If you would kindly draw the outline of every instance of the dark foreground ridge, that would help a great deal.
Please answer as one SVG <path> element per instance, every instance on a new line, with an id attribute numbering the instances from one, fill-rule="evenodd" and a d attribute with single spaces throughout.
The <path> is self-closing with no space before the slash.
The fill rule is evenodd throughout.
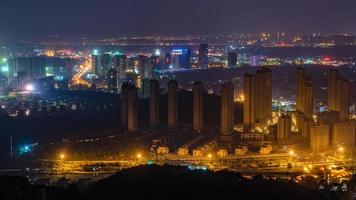
<path id="1" fill-rule="evenodd" d="M 25 178 L 13 177 L 0 177 L 0 191 L 1 199 L 9 199 L 13 200 L 22 199 L 34 200 L 41 199 L 62 199 L 69 200 L 73 199 L 80 200 L 143 199 L 242 199 L 311 199 L 315 200 L 322 199 L 347 199 L 348 193 L 344 194 L 318 191 L 316 188 L 309 188 L 293 182 L 288 182 L 280 180 L 267 180 L 258 175 L 250 179 L 245 179 L 239 173 L 221 172 L 213 172 L 201 170 L 190 170 L 185 167 L 158 166 L 152 165 L 150 166 L 142 166 L 124 170 L 108 178 L 99 181 L 81 189 L 76 185 L 73 184 L 66 187 L 46 186 L 38 186 L 30 185 Z"/>
<path id="2" fill-rule="evenodd" d="M 324 199 L 323 196 L 309 189 L 304 188 L 297 184 L 274 181 L 264 180 L 257 175 L 253 180 L 246 180 L 239 174 L 224 172 L 219 172 L 215 173 L 207 171 L 190 171 L 189 169 L 180 167 L 169 167 L 149 166 L 147 167 L 139 167 L 124 171 L 98 182 L 88 191 L 87 195 L 88 199 L 98 199 L 104 195 L 106 196 L 106 199 L 117 199 L 120 197 L 128 197 L 131 199 L 226 199 L 224 198 L 235 199 Z"/>

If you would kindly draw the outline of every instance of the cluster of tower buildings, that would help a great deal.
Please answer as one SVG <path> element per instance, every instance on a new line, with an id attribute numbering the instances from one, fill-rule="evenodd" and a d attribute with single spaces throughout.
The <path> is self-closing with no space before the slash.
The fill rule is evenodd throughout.
<path id="1" fill-rule="evenodd" d="M 330 70 L 329 74 L 328 87 L 328 110 L 331 111 L 335 111 L 339 112 L 339 117 L 340 121 L 347 121 L 349 118 L 349 89 L 350 85 L 349 81 L 344 79 L 340 77 L 337 70 L 333 69 L 334 70 Z"/>
<path id="2" fill-rule="evenodd" d="M 316 122 L 311 129 L 310 145 L 313 152 L 325 151 L 329 149 L 331 145 L 338 146 L 342 146 L 348 148 L 353 148 L 356 143 L 355 133 L 356 135 L 356 124 L 354 120 L 350 120 L 349 113 L 349 101 L 350 85 L 349 81 L 344 79 L 339 75 L 337 70 L 334 69 L 329 71 L 328 86 L 328 112 L 324 112 L 317 116 Z"/>
<path id="3" fill-rule="evenodd" d="M 247 74 L 245 76 L 244 97 L 245 95 L 244 108 L 244 114 L 243 118 L 245 130 L 250 131 L 259 125 L 264 124 L 271 119 L 272 109 L 272 72 L 268 69 L 264 68 L 257 71 L 255 75 Z M 229 136 L 233 134 L 234 128 L 234 115 L 235 111 L 234 94 L 234 85 L 230 82 L 222 83 L 221 94 L 220 134 L 223 136 Z M 134 132 L 138 130 L 138 123 L 128 122 L 131 120 L 137 120 L 137 109 L 133 109 L 131 106 L 137 105 L 137 95 L 133 95 L 133 93 L 138 93 L 134 85 L 129 83 L 123 83 L 121 91 L 121 119 L 124 127 L 127 127 L 130 132 Z M 204 87 L 202 82 L 196 81 L 193 86 L 193 120 L 192 129 L 196 132 L 201 132 L 204 128 Z M 178 123 L 178 83 L 174 80 L 169 80 L 167 89 L 168 107 L 167 124 L 168 128 L 176 128 Z M 150 81 L 149 110 L 150 125 L 157 128 L 160 124 L 160 85 L 159 81 L 153 79 Z M 135 114 L 128 114 L 131 112 L 135 112 Z M 130 101 L 135 101 L 129 105 Z"/>
<path id="4" fill-rule="evenodd" d="M 313 85 L 312 81 L 308 76 L 305 69 L 298 66 L 296 76 L 296 110 L 293 116 L 295 124 L 297 130 L 303 138 L 309 139 L 310 139 L 311 135 L 311 129 L 314 123 L 313 100 L 314 102 L 313 95 Z M 283 113 L 279 118 L 277 124 L 277 141 L 286 141 L 290 138 L 292 130 L 292 115 L 289 113 Z"/>
<path id="5" fill-rule="evenodd" d="M 313 87 L 312 80 L 308 77 L 304 68 L 297 67 L 297 74 L 296 111 L 294 115 L 297 129 L 301 136 L 308 141 L 312 152 L 316 153 L 329 150 L 333 146 L 340 146 L 353 148 L 356 143 L 356 125 L 355 121 L 349 119 L 349 100 L 350 84 L 348 80 L 341 78 L 336 69 L 330 70 L 328 76 L 328 111 L 320 113 L 313 113 Z M 283 114 L 278 118 L 277 139 L 281 141 L 287 140 L 291 136 L 292 115 L 287 114 Z"/>
<path id="6" fill-rule="evenodd" d="M 312 80 L 308 77 L 304 68 L 297 67 L 296 102 L 296 112 L 292 113 L 285 113 L 279 116 L 277 124 L 277 133 L 276 137 L 278 141 L 287 141 L 291 135 L 293 122 L 295 122 L 296 129 L 305 140 L 309 142 L 311 150 L 315 153 L 328 150 L 333 145 L 341 145 L 347 147 L 354 147 L 356 143 L 356 125 L 355 121 L 349 119 L 349 90 L 350 85 L 349 81 L 342 79 L 336 70 L 329 71 L 328 92 L 328 100 L 329 108 L 327 112 L 318 113 L 314 113 L 313 108 L 313 85 Z M 245 133 L 253 133 L 256 127 L 269 125 L 272 118 L 272 72 L 266 68 L 261 68 L 254 74 L 245 74 L 244 83 L 243 122 Z M 131 83 L 123 83 L 121 90 L 121 117 L 122 125 L 127 128 L 129 132 L 134 132 L 138 131 L 138 97 L 136 87 Z M 222 84 L 221 92 L 220 136 L 231 136 L 234 131 L 234 113 L 235 109 L 234 98 L 234 85 L 230 82 Z M 193 86 L 193 118 L 192 129 L 196 132 L 202 132 L 204 129 L 204 87 L 202 82 L 196 81 Z M 149 88 L 149 118 L 151 127 L 159 127 L 161 123 L 160 120 L 160 111 L 161 107 L 160 96 L 160 82 L 152 78 Z M 173 129 L 177 127 L 178 123 L 178 97 L 179 89 L 177 81 L 169 80 L 167 89 L 168 106 L 167 127 Z"/>
<path id="7" fill-rule="evenodd" d="M 103 54 L 98 54 L 98 52 L 94 52 L 92 56 L 92 72 L 96 75 L 92 82 L 99 86 L 105 82 L 109 91 L 116 92 L 120 92 L 121 85 L 125 82 L 129 82 L 134 83 L 140 87 L 142 86 L 141 82 L 148 82 L 153 76 L 153 67 L 157 64 L 158 60 L 155 56 L 147 57 L 149 56 L 139 55 L 135 57 L 128 58 L 125 54 L 115 53 L 108 52 Z M 137 83 L 141 80 L 140 84 Z"/>
<path id="8" fill-rule="evenodd" d="M 72 75 L 72 69 L 75 64 L 74 60 L 66 58 L 49 57 L 41 56 L 32 56 L 30 57 L 18 57 L 7 60 L 5 65 L 1 68 L 2 74 L 6 77 L 7 81 L 4 85 L 7 85 L 7 83 L 13 88 L 22 88 L 30 82 L 32 83 L 36 83 L 36 89 L 45 89 L 49 86 L 50 90 L 54 88 L 54 82 L 59 83 L 67 84 L 70 79 Z"/>
<path id="9" fill-rule="evenodd" d="M 123 127 L 126 127 L 129 132 L 138 132 L 138 99 L 137 90 L 134 84 L 125 82 L 121 88 L 121 122 Z M 234 129 L 234 86 L 231 82 L 222 84 L 221 113 L 221 135 L 228 136 L 232 134 Z M 193 86 L 193 120 L 192 129 L 196 132 L 202 132 L 204 129 L 204 95 L 205 95 L 203 83 L 199 81 L 196 81 Z M 160 96 L 160 85 L 159 81 L 152 79 L 150 83 L 149 110 L 149 116 L 150 126 L 156 128 L 160 126 L 160 111 L 161 107 Z M 178 97 L 179 89 L 177 81 L 171 79 L 168 83 L 167 99 L 168 97 L 168 114 L 167 118 L 168 120 L 167 124 L 168 128 L 173 129 L 177 127 L 178 123 Z"/>

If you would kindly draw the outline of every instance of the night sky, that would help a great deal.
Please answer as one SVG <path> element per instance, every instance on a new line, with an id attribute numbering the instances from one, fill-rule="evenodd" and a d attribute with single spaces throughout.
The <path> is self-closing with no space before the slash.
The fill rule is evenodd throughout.
<path id="1" fill-rule="evenodd" d="M 356 33 L 356 0 L 0 0 L 0 41 L 33 40 L 48 39 L 50 35 L 59 35 L 61 39 L 72 40 L 84 37 L 95 38 L 102 38 L 108 36 L 175 35 L 190 34 L 205 34 L 270 31 L 275 32 L 310 32 L 314 31 L 325 32 L 345 32 Z"/>

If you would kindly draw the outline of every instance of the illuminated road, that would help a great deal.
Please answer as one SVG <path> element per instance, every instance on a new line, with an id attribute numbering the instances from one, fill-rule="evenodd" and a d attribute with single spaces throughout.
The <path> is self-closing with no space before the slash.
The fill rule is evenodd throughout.
<path id="1" fill-rule="evenodd" d="M 144 150 L 140 151 L 140 157 L 137 151 L 129 150 L 125 157 L 118 158 L 118 160 L 100 160 L 100 156 L 97 160 L 78 160 L 69 154 L 61 158 L 60 153 L 57 158 L 46 160 L 38 160 L 40 164 L 44 164 L 52 167 L 45 167 L 41 170 L 44 174 L 48 173 L 71 174 L 91 174 L 114 173 L 123 169 L 130 168 L 138 165 L 154 163 L 161 165 L 165 164 L 179 166 L 202 166 L 214 171 L 226 170 L 243 173 L 252 174 L 289 174 L 290 176 L 313 173 L 319 169 L 324 168 L 330 171 L 331 167 L 339 167 L 344 168 L 347 173 L 351 172 L 356 163 L 351 160 L 344 157 L 334 156 L 316 157 L 307 152 L 299 151 L 294 151 L 292 155 L 290 152 L 286 153 L 274 153 L 266 155 L 262 155 L 257 153 L 249 153 L 242 156 L 230 155 L 223 157 L 219 157 L 214 154 L 210 154 L 203 156 L 197 157 L 189 155 L 183 156 L 172 153 L 162 155 L 158 155 L 153 151 L 149 152 Z M 122 134 L 106 136 L 101 138 L 98 137 L 73 140 L 74 141 L 65 140 L 65 144 L 71 142 L 75 144 L 96 142 L 100 141 L 113 140 L 127 141 L 131 136 Z M 152 138 L 144 138 L 143 134 L 135 137 L 135 140 L 143 141 L 144 140 L 152 140 Z M 42 144 L 35 148 L 47 149 L 48 146 L 50 149 L 52 144 Z M 60 141 L 59 144 L 64 142 Z M 129 149 L 135 149 L 131 147 Z"/>
<path id="2" fill-rule="evenodd" d="M 86 73 L 92 69 L 92 63 L 90 57 L 89 57 L 85 59 L 84 63 L 79 66 L 79 72 L 73 76 L 72 81 L 73 85 L 83 85 L 89 87 L 92 85 L 87 81 L 82 78 Z"/>

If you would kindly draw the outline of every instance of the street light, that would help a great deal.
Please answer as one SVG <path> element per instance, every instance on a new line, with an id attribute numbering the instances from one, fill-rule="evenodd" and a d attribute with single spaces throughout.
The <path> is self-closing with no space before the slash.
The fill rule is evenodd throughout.
<path id="1" fill-rule="evenodd" d="M 34 90 L 34 86 L 32 84 L 28 84 L 25 86 L 25 90 L 28 92 L 33 92 Z"/>
<path id="2" fill-rule="evenodd" d="M 293 157 L 295 154 L 296 153 L 292 150 L 289 151 L 290 159 L 290 164 L 291 168 L 293 164 Z"/>
<path id="3" fill-rule="evenodd" d="M 211 159 L 212 158 L 212 154 L 208 154 L 208 158 Z"/>
<path id="4" fill-rule="evenodd" d="M 343 148 L 342 146 L 338 148 L 338 150 L 340 153 L 340 159 L 343 160 L 344 158 L 344 146 Z"/>
<path id="5" fill-rule="evenodd" d="M 344 148 L 343 147 L 339 147 L 338 151 L 339 150 L 341 152 L 345 151 L 344 150 Z"/>
<path id="6" fill-rule="evenodd" d="M 63 160 L 65 159 L 65 154 L 63 153 L 62 152 L 59 156 L 60 159 Z"/>
<path id="7" fill-rule="evenodd" d="M 59 162 L 60 166 L 60 170 L 64 172 L 65 167 L 64 164 L 65 161 L 64 160 L 66 156 L 64 153 L 60 153 L 59 156 L 60 161 Z"/>
<path id="8" fill-rule="evenodd" d="M 141 159 L 142 158 L 142 154 L 138 154 L 135 156 L 139 159 Z"/>
<path id="9" fill-rule="evenodd" d="M 304 167 L 304 172 L 309 173 L 310 171 L 308 167 Z"/>

